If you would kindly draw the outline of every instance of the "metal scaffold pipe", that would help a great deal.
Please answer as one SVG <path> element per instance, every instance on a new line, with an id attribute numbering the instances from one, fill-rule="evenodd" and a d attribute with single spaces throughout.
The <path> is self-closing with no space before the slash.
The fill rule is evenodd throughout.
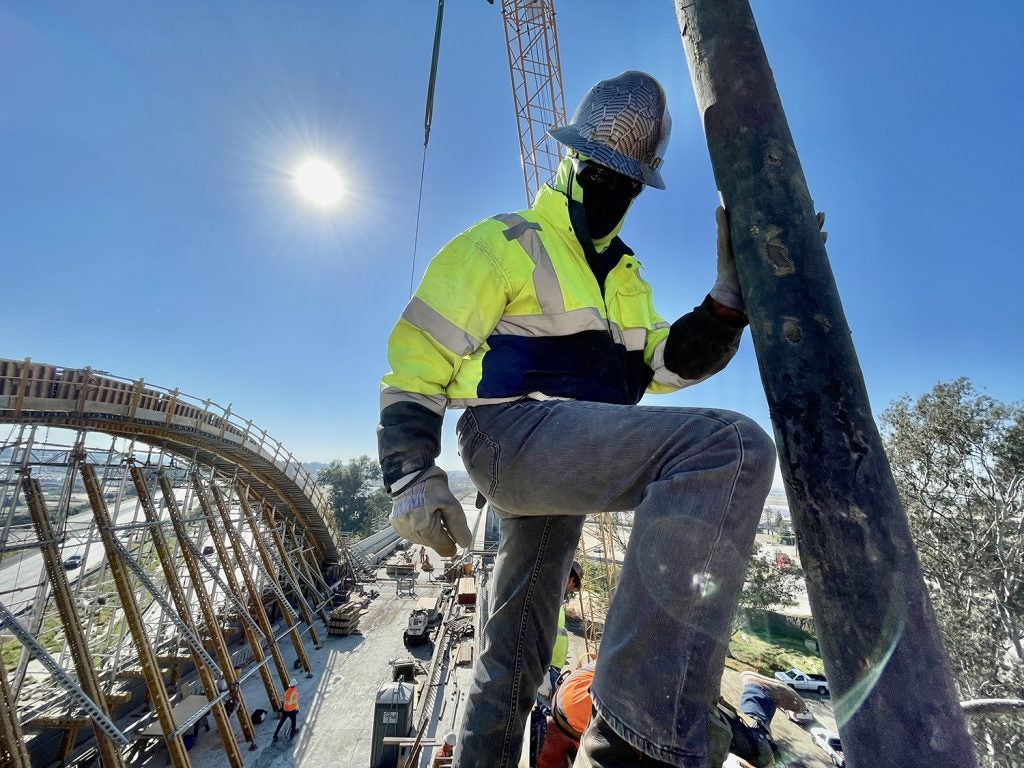
<path id="1" fill-rule="evenodd" d="M 675 0 L 676 13 L 718 188 L 727 209 L 740 282 L 775 433 L 783 475 L 807 579 L 809 598 L 835 700 L 836 715 L 849 764 L 859 766 L 972 766 L 975 761 L 903 509 L 871 410 L 862 376 L 799 160 L 748 0 Z"/>

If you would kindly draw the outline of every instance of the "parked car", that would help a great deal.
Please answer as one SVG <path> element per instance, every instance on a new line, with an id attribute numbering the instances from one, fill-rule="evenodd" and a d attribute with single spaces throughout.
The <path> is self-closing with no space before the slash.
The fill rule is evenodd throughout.
<path id="1" fill-rule="evenodd" d="M 67 570 L 71 570 L 79 568 L 82 564 L 83 560 L 82 556 L 78 554 L 75 554 L 68 557 L 64 562 L 64 568 Z"/>
<path id="2" fill-rule="evenodd" d="M 838 734 L 824 728 L 817 727 L 811 729 L 812 741 L 828 754 L 833 764 L 839 768 L 845 768 L 845 759 L 840 738 Z"/>
<path id="3" fill-rule="evenodd" d="M 775 678 L 797 691 L 814 692 L 824 696 L 829 694 L 829 686 L 826 678 L 822 675 L 806 673 L 797 668 L 792 668 L 786 671 L 774 673 Z"/>

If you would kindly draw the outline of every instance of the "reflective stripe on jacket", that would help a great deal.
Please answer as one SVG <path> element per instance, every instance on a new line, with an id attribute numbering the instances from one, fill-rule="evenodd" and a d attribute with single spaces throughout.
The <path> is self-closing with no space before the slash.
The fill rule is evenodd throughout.
<path id="1" fill-rule="evenodd" d="M 650 285 L 640 276 L 640 263 L 618 237 L 596 243 L 608 269 L 602 289 L 569 223 L 568 200 L 564 192 L 545 185 L 531 209 L 484 220 L 450 241 L 430 263 L 418 289 L 389 337 L 388 358 L 392 370 L 382 380 L 379 446 L 385 485 L 430 465 L 439 452 L 441 421 L 446 407 L 464 407 L 512 400 L 538 393 L 546 396 L 620 404 L 636 404 L 645 392 L 668 392 L 695 383 L 721 368 L 737 349 L 740 330 L 703 322 L 697 334 L 673 332 L 675 336 L 709 337 L 714 348 L 711 363 L 700 362 L 683 377 L 666 366 L 670 325 L 654 310 Z M 695 357 L 685 350 L 674 357 Z"/>
<path id="2" fill-rule="evenodd" d="M 283 702 L 283 710 L 286 712 L 297 711 L 299 707 L 299 695 L 296 687 L 290 687 L 285 692 Z"/>

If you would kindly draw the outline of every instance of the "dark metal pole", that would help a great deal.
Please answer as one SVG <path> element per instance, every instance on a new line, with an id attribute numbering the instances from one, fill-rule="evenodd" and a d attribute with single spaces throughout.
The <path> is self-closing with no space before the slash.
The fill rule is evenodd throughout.
<path id="1" fill-rule="evenodd" d="M 741 286 L 772 419 L 785 483 L 845 752 L 851 766 L 917 766 L 961 768 L 976 764 L 903 510 L 870 408 L 860 368 L 816 221 L 814 208 L 748 0 L 673 0 L 718 187 L 728 212 Z"/>

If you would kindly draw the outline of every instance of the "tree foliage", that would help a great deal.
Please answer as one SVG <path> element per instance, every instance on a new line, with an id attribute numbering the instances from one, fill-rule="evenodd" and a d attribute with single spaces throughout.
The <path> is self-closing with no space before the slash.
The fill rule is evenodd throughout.
<path id="1" fill-rule="evenodd" d="M 385 519 L 390 508 L 390 498 L 383 488 L 382 475 L 379 463 L 364 455 L 346 462 L 335 460 L 317 472 L 317 482 L 330 488 L 329 496 L 333 511 L 341 530 L 348 531 L 364 536 L 374 532 L 375 522 Z"/>
<path id="2" fill-rule="evenodd" d="M 738 601 L 738 609 L 734 615 L 734 629 L 742 627 L 750 613 L 767 611 L 797 605 L 796 595 L 802 582 L 803 572 L 793 564 L 784 569 L 779 567 L 773 549 L 760 544 L 748 563 L 745 582 Z"/>
<path id="3" fill-rule="evenodd" d="M 883 437 L 901 499 L 905 506 L 925 579 L 962 699 L 1020 698 L 1024 692 L 1024 438 L 1024 411 L 978 393 L 969 380 L 963 378 L 940 384 L 915 402 L 906 396 L 892 404 L 881 416 Z M 986 765 L 1018 765 L 1024 746 L 1020 716 L 971 721 L 979 758 Z"/>

